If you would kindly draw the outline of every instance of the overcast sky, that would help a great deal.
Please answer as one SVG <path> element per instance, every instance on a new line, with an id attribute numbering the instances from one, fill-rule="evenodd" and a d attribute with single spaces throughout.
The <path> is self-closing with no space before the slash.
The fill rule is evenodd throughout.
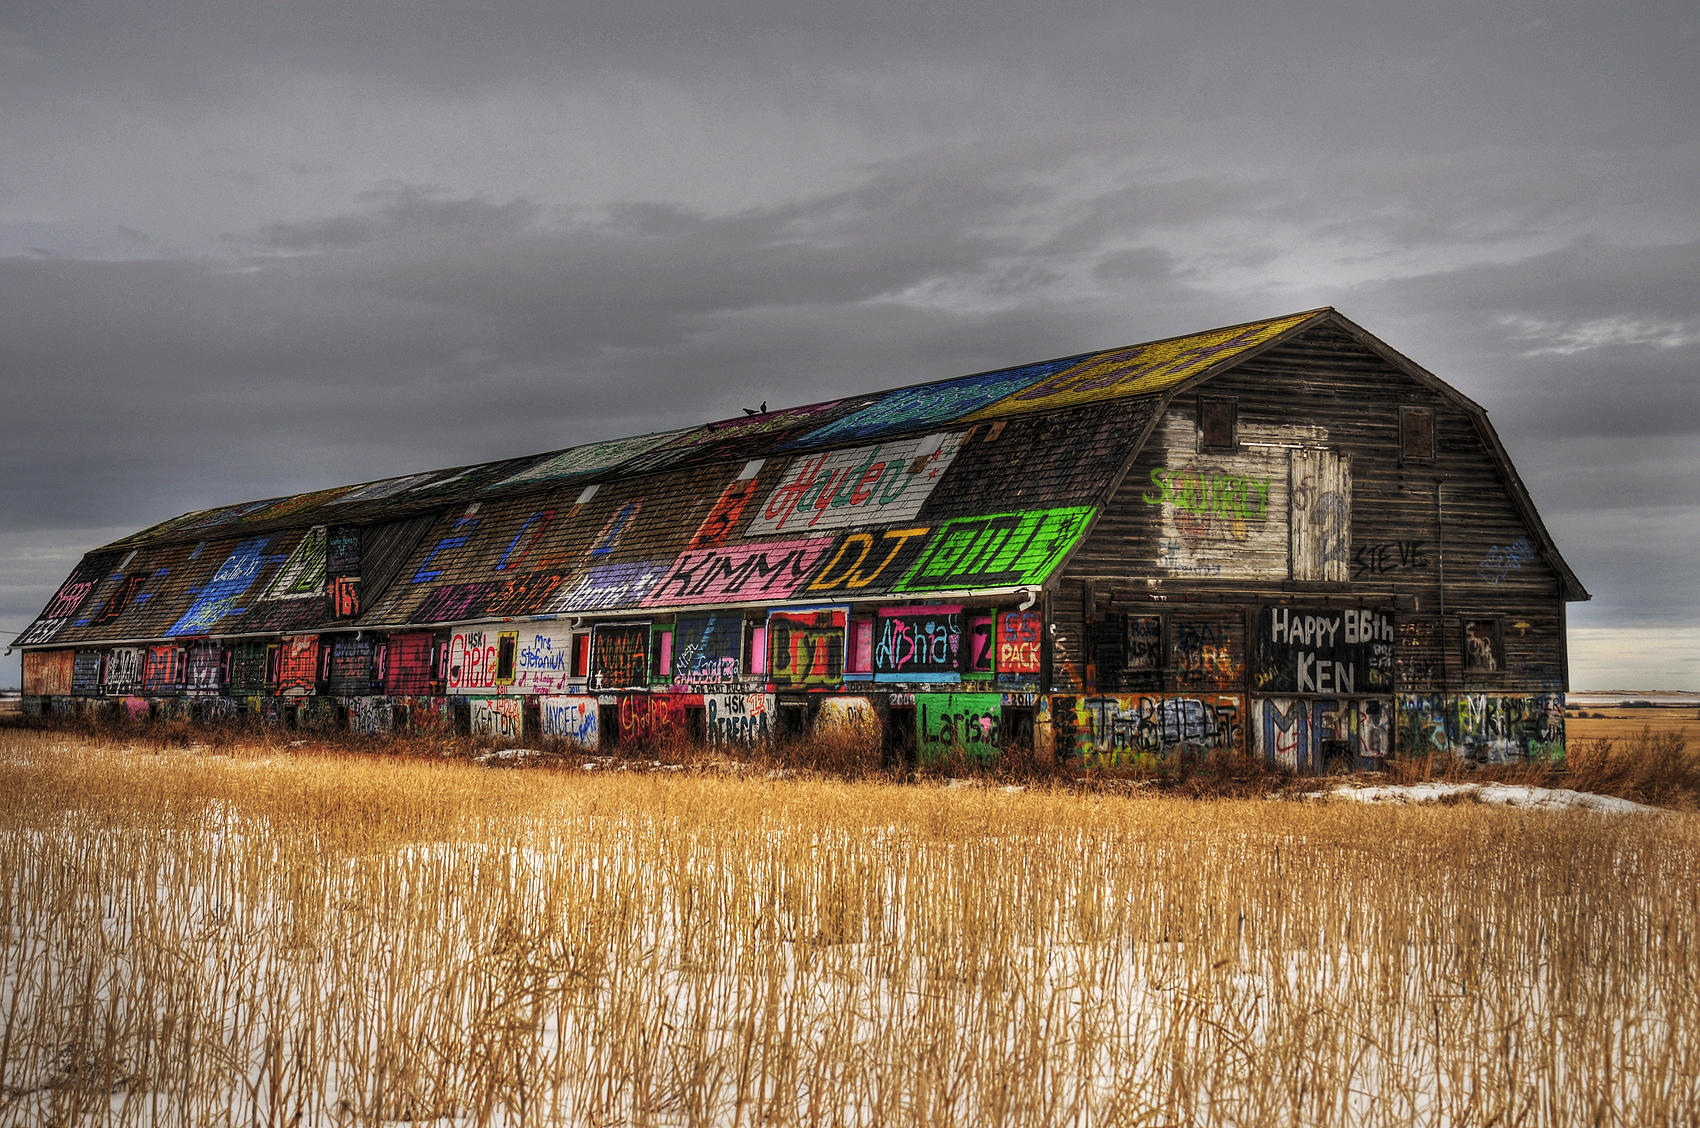
<path id="1" fill-rule="evenodd" d="M 1559 545 L 1595 599 L 1571 607 L 1574 688 L 1700 688 L 1700 5 L 1675 3 L 1164 3 L 865 0 L 567 4 L 552 0 L 187 1 L 136 6 L 104 2 L 0 3 L 0 476 L 0 628 L 21 629 L 88 547 L 195 508 L 700 422 L 764 400 L 777 407 L 1332 305 L 1486 406 Z"/>

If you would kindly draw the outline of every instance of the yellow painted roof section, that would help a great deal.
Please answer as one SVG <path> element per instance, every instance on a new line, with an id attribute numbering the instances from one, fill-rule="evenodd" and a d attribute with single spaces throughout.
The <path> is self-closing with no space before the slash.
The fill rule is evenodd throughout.
<path id="1" fill-rule="evenodd" d="M 1024 413 L 1050 411 L 1099 401 L 1161 392 L 1224 361 L 1269 341 L 1327 310 L 1313 310 L 1280 318 L 1096 353 L 1022 391 L 1011 394 L 963 418 L 964 423 Z"/>

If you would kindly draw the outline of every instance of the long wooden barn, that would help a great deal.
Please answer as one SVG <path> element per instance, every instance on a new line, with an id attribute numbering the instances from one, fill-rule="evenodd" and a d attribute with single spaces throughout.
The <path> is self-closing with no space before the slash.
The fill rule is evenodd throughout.
<path id="1" fill-rule="evenodd" d="M 1563 749 L 1567 602 L 1590 598 L 1553 543 L 1481 407 L 1329 308 L 1182 337 L 550 452 L 188 513 L 88 553 L 16 644 L 24 648 L 26 710 L 215 718 L 249 713 L 290 724 L 376 731 L 433 726 L 609 747 L 676 733 L 747 743 L 839 724 L 877 725 L 892 753 L 927 758 L 1027 741 L 1088 765 L 1153 767 L 1218 748 L 1244 748 L 1304 770 L 1438 751 L 1489 760 L 1548 755 Z"/>

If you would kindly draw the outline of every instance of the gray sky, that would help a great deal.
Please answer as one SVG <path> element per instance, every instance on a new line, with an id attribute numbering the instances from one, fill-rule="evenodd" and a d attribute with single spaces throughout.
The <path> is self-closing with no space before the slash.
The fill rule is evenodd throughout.
<path id="1" fill-rule="evenodd" d="M 0 373 L 10 406 L 0 423 L 0 627 L 21 628 L 87 547 L 189 509 L 721 418 L 748 404 L 784 405 L 1096 349 L 1330 304 L 1486 405 L 1558 543 L 1596 599 L 1570 609 L 1575 688 L 1700 688 L 1700 65 L 1700 9 L 1689 3 L 1172 3 L 1150 10 L 1109 2 L 632 3 L 174 0 L 173 4 L 0 3 Z"/>

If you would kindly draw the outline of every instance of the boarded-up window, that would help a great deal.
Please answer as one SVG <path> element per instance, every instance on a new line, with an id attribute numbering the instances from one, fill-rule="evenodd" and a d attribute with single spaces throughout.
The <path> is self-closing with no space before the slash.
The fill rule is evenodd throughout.
<path id="1" fill-rule="evenodd" d="M 1351 503 L 1352 490 L 1350 456 L 1327 450 L 1292 450 L 1290 470 L 1290 552 L 1292 579 L 1306 581 L 1346 582 L 1350 579 Z"/>
<path id="2" fill-rule="evenodd" d="M 101 676 L 103 665 L 103 654 L 97 650 L 77 651 L 74 659 L 72 692 L 79 695 L 95 695 L 99 693 Z"/>
<path id="3" fill-rule="evenodd" d="M 496 683 L 502 685 L 510 685 L 514 682 L 518 641 L 518 632 L 507 631 L 498 633 L 495 679 Z"/>
<path id="4" fill-rule="evenodd" d="M 1163 665 L 1163 619 L 1159 616 L 1145 616 L 1129 615 L 1126 620 L 1125 669 L 1132 671 L 1149 671 L 1160 670 Z"/>
<path id="5" fill-rule="evenodd" d="M 1426 409 L 1402 408 L 1401 413 L 1401 460 L 1410 461 L 1430 460 L 1434 457 L 1433 412 Z"/>
<path id="6" fill-rule="evenodd" d="M 643 687 L 647 681 L 650 625 L 646 622 L 597 624 L 594 628 L 591 679 L 593 686 L 604 689 Z"/>
<path id="7" fill-rule="evenodd" d="M 278 656 L 277 683 L 280 696 L 302 696 L 315 694 L 319 670 L 319 637 L 314 635 L 288 637 L 284 639 Z"/>
<path id="8" fill-rule="evenodd" d="M 1171 674 L 1177 687 L 1184 689 L 1232 688 L 1243 684 L 1245 668 L 1245 627 L 1243 614 L 1230 612 L 1177 612 L 1171 614 L 1169 650 Z"/>
<path id="9" fill-rule="evenodd" d="M 670 669 L 673 682 L 679 685 L 703 685 L 735 681 L 738 676 L 743 638 L 743 620 L 741 614 L 711 613 L 697 615 L 682 615 L 675 623 L 671 667 L 662 667 L 663 672 Z"/>
<path id="10" fill-rule="evenodd" d="M 754 625 L 749 631 L 749 646 L 745 655 L 745 666 L 752 675 L 765 675 L 767 668 L 766 652 L 767 638 L 767 628 L 763 625 Z"/>
<path id="11" fill-rule="evenodd" d="M 429 632 L 415 632 L 393 635 L 387 640 L 385 665 L 384 688 L 387 695 L 427 695 L 432 676 L 433 635 Z"/>
<path id="12" fill-rule="evenodd" d="M 223 646 L 209 642 L 195 644 L 189 653 L 187 680 L 187 692 L 197 695 L 216 695 L 222 692 L 227 674 L 227 652 Z"/>
<path id="13" fill-rule="evenodd" d="M 338 635 L 333 638 L 330 645 L 327 684 L 327 692 L 336 695 L 364 695 L 370 692 L 372 685 L 373 653 L 374 644 L 371 638 Z"/>
<path id="14" fill-rule="evenodd" d="M 673 647 L 673 631 L 672 627 L 662 628 L 657 627 L 652 633 L 652 644 L 654 652 L 652 656 L 651 669 L 655 671 L 658 680 L 668 680 L 672 669 Z"/>
<path id="15" fill-rule="evenodd" d="M 267 679 L 267 662 L 268 644 L 262 640 L 250 639 L 236 643 L 233 652 L 229 689 L 231 694 L 237 696 L 258 695 L 264 692 Z"/>
<path id="16" fill-rule="evenodd" d="M 1475 673 L 1500 673 L 1505 667 L 1502 626 L 1499 619 L 1464 620 L 1463 627 L 1463 669 Z"/>
<path id="17" fill-rule="evenodd" d="M 1231 450 L 1237 445 L 1236 432 L 1237 402 L 1232 398 L 1203 396 L 1199 400 L 1199 444 L 1201 450 Z"/>
<path id="18" fill-rule="evenodd" d="M 767 678 L 775 684 L 793 687 L 832 686 L 842 681 L 848 607 L 809 607 L 770 612 L 766 640 L 769 653 Z M 880 663 L 879 645 L 876 641 L 875 663 Z"/>
<path id="19" fill-rule="evenodd" d="M 995 627 L 995 639 L 997 651 L 996 668 L 999 673 L 1035 674 L 1039 672 L 1042 616 L 1037 610 L 1017 610 L 999 613 Z"/>
<path id="20" fill-rule="evenodd" d="M 145 653 L 143 670 L 143 689 L 150 693 L 178 693 L 183 687 L 186 665 L 186 649 L 171 643 L 149 648 Z"/>

